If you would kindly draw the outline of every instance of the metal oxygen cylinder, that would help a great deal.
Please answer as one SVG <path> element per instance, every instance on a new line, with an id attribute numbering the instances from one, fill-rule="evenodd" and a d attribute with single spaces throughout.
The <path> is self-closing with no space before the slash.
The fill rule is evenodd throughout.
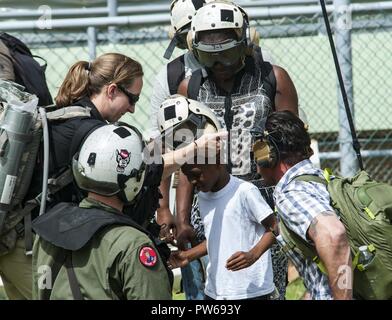
<path id="1" fill-rule="evenodd" d="M 34 114 L 25 110 L 21 107 L 17 106 L 8 105 L 0 122 L 0 232 L 1 232 L 6 214 L 11 208 L 12 198 L 17 179 L 20 160 L 25 149 L 25 145 L 31 140 L 32 136 L 31 130 L 34 118 Z"/>

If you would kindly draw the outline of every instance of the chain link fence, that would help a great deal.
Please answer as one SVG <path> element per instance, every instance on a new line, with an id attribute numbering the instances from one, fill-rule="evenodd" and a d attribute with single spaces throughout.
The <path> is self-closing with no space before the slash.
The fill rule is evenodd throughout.
<path id="1" fill-rule="evenodd" d="M 337 77 L 323 21 L 320 13 L 313 16 L 283 17 L 251 21 L 261 35 L 260 44 L 271 56 L 274 63 L 283 67 L 288 71 L 297 89 L 300 106 L 306 113 L 312 138 L 318 141 L 319 154 L 322 167 L 331 167 L 335 173 L 340 174 L 341 156 L 339 149 L 339 118 Z M 356 126 L 363 152 L 365 169 L 376 179 L 392 183 L 392 115 L 391 111 L 392 98 L 389 92 L 392 85 L 392 62 L 389 55 L 392 50 L 392 12 L 380 12 L 370 14 L 356 14 L 352 15 L 351 43 L 345 44 L 351 49 L 352 59 L 352 81 L 346 84 L 347 88 L 353 87 L 353 102 Z M 95 49 L 97 55 L 108 52 L 118 52 L 128 55 L 142 63 L 144 70 L 144 86 L 140 101 L 137 105 L 135 114 L 129 116 L 128 121 L 138 125 L 146 135 L 150 127 L 150 111 L 149 101 L 155 76 L 167 62 L 162 56 L 168 44 L 168 25 L 158 25 L 141 28 L 124 26 L 96 28 L 96 45 L 88 42 L 87 29 L 41 30 L 33 33 L 21 32 L 9 32 L 26 42 L 34 53 L 45 58 L 48 64 L 46 74 L 51 92 L 54 97 L 69 67 L 77 60 L 89 60 Z M 183 52 L 176 49 L 173 58 Z"/>

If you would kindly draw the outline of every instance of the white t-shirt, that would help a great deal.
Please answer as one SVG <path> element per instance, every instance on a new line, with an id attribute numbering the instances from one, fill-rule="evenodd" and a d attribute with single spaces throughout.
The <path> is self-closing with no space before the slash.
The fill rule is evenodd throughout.
<path id="1" fill-rule="evenodd" d="M 271 209 L 262 197 L 257 187 L 250 183 L 232 176 L 228 184 L 222 189 L 217 192 L 198 192 L 200 213 L 204 224 L 207 241 L 207 246 L 209 261 L 207 268 L 207 279 L 204 293 L 214 299 L 247 299 L 269 294 L 274 290 L 272 265 L 270 250 L 266 251 L 252 266 L 238 271 L 230 271 L 226 269 L 226 263 L 230 256 L 238 251 L 250 251 L 259 241 L 266 230 L 260 222 L 273 213 Z"/>

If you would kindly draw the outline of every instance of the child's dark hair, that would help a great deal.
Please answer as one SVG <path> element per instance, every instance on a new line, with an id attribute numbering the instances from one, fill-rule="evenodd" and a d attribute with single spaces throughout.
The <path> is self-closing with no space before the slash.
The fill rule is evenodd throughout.
<path id="1" fill-rule="evenodd" d="M 290 165 L 294 165 L 299 162 L 310 157 L 314 153 L 310 146 L 311 142 L 310 137 L 302 120 L 290 111 L 281 111 L 279 112 L 275 112 L 267 117 L 265 129 L 269 132 L 269 136 L 273 141 L 279 153 L 279 159 Z"/>
<path id="2" fill-rule="evenodd" d="M 224 161 L 221 162 L 219 155 L 217 155 L 215 159 L 215 157 L 210 158 L 206 157 L 200 159 L 200 157 L 195 156 L 192 160 L 192 161 L 187 162 L 182 165 L 181 169 L 185 169 L 195 165 L 224 165 L 228 171 L 228 168 Z"/>

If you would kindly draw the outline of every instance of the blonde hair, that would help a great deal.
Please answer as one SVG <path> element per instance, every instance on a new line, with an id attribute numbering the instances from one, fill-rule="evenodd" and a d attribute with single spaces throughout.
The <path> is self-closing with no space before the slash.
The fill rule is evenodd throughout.
<path id="1" fill-rule="evenodd" d="M 55 99 L 57 107 L 65 107 L 84 97 L 89 97 L 100 92 L 102 87 L 111 83 L 118 84 L 126 87 L 131 85 L 135 79 L 143 76 L 143 71 L 140 63 L 122 54 L 116 53 L 107 53 L 100 56 L 90 63 L 86 61 L 79 61 L 70 68 L 64 80 L 59 89 L 58 94 Z"/>

